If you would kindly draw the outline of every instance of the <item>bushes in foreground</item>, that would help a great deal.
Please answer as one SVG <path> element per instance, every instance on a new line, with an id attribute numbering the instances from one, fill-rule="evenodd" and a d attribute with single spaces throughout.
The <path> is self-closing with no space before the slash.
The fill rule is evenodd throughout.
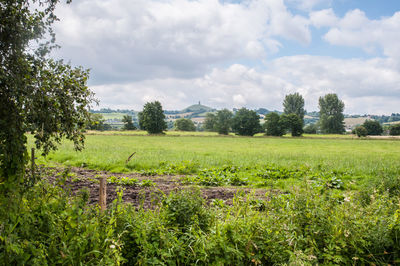
<path id="1" fill-rule="evenodd" d="M 22 197 L 18 210 L 10 211 L 6 199 L 2 198 L 0 237 L 0 263 L 5 265 L 18 264 L 40 265 L 51 264 L 113 264 L 124 263 L 128 265 L 141 264 L 219 264 L 253 264 L 257 265 L 290 263 L 301 264 L 365 264 L 398 263 L 400 258 L 400 219 L 399 198 L 386 192 L 374 192 L 371 188 L 369 193 L 361 195 L 330 189 L 322 194 L 320 190 L 309 188 L 295 190 L 288 194 L 267 194 L 265 200 L 237 196 L 233 201 L 233 206 L 226 206 L 221 200 L 216 200 L 207 205 L 198 190 L 173 192 L 152 210 L 135 209 L 131 206 L 115 201 L 105 213 L 101 214 L 97 207 L 88 205 L 86 192 L 71 200 L 67 193 L 47 184 L 37 184 L 30 192 Z"/>

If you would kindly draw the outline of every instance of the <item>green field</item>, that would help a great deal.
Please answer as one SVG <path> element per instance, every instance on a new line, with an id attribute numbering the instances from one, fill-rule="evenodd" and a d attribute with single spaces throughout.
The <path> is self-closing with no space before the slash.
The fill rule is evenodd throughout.
<path id="1" fill-rule="evenodd" d="M 164 136 L 146 136 L 141 132 L 125 136 L 123 131 L 121 135 L 115 135 L 108 133 L 97 135 L 87 135 L 85 149 L 81 152 L 74 151 L 73 146 L 70 142 L 64 142 L 57 151 L 50 154 L 45 158 L 39 158 L 39 162 L 50 165 L 56 163 L 73 166 L 116 172 L 141 172 L 146 171 L 161 174 L 196 174 L 205 169 L 221 169 L 225 167 L 236 167 L 240 177 L 251 180 L 250 184 L 259 184 L 259 179 L 255 175 L 268 168 L 278 169 L 282 168 L 289 171 L 301 171 L 305 173 L 298 176 L 297 181 L 301 182 L 303 178 L 328 173 L 337 173 L 343 179 L 353 182 L 363 182 L 371 178 L 388 175 L 393 176 L 400 173 L 400 141 L 392 140 L 373 140 L 345 138 L 305 138 L 239 137 L 229 136 L 221 137 L 211 136 L 215 133 L 204 133 L 194 137 L 192 132 L 178 136 L 179 132 L 172 132 Z M 279 186 L 285 187 L 285 182 L 294 183 L 294 177 L 287 180 L 279 180 Z M 130 161 L 126 163 L 127 157 L 136 152 Z"/>

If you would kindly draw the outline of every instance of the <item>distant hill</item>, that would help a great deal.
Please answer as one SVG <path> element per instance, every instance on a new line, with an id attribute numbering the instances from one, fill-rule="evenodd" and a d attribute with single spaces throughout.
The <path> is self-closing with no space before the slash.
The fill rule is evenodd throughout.
<path id="1" fill-rule="evenodd" d="M 215 109 L 212 108 L 207 106 L 201 105 L 200 103 L 198 104 L 192 105 L 182 110 L 181 113 L 200 113 L 211 112 L 215 110 Z"/>

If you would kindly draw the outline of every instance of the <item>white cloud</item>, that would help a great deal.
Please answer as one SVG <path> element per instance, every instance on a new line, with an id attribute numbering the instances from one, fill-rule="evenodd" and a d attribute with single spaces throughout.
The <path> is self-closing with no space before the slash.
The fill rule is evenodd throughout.
<path id="1" fill-rule="evenodd" d="M 329 27 L 336 26 L 339 20 L 336 16 L 332 8 L 328 9 L 325 9 L 313 12 L 310 13 L 310 20 L 313 25 L 318 28 L 323 27 Z"/>
<path id="2" fill-rule="evenodd" d="M 305 44 L 310 43 L 311 37 L 308 27 L 308 19 L 291 13 L 286 9 L 283 0 L 256 0 L 237 3 L 221 2 L 217 0 L 167 0 L 163 1 L 149 0 L 105 0 L 99 1 L 89 0 L 73 1 L 71 5 L 61 5 L 57 12 L 61 20 L 55 27 L 58 42 L 63 48 L 57 51 L 57 55 L 74 63 L 92 68 L 92 76 L 95 84 L 125 80 L 127 82 L 134 80 L 174 77 L 190 78 L 200 76 L 216 64 L 221 64 L 238 60 L 250 60 L 263 58 L 267 55 L 278 51 L 281 46 L 276 37 L 289 39 Z"/>
<path id="3" fill-rule="evenodd" d="M 363 11 L 357 9 L 348 12 L 343 18 L 339 19 L 336 25 L 334 26 L 325 34 L 324 39 L 334 45 L 340 45 L 354 47 L 359 47 L 368 53 L 375 54 L 381 49 L 382 49 L 384 55 L 400 62 L 400 49 L 397 47 L 400 42 L 400 12 L 396 12 L 392 17 L 384 17 L 378 20 L 372 20 L 368 19 Z"/>
<path id="4" fill-rule="evenodd" d="M 345 113 L 390 113 L 397 109 L 400 101 L 400 91 L 398 87 L 400 83 L 400 74 L 387 59 L 353 60 L 336 59 L 329 57 L 301 56 L 294 56 L 280 58 L 272 61 L 268 70 L 260 71 L 241 65 L 236 64 L 224 69 L 216 68 L 202 77 L 191 79 L 183 79 L 175 78 L 140 81 L 122 85 L 109 85 L 93 88 L 101 96 L 105 89 L 113 91 L 104 93 L 103 106 L 110 106 L 140 110 L 145 102 L 152 100 L 158 100 L 162 102 L 166 109 L 181 109 L 200 100 L 204 104 L 219 108 L 245 107 L 252 108 L 265 107 L 263 108 L 282 110 L 282 102 L 286 94 L 296 92 L 301 93 L 305 99 L 307 110 L 318 110 L 318 98 L 328 93 L 336 93 L 345 101 Z M 114 105 L 117 103 L 121 104 L 120 97 L 126 100 L 122 105 Z M 109 93 L 116 98 L 108 97 Z"/>

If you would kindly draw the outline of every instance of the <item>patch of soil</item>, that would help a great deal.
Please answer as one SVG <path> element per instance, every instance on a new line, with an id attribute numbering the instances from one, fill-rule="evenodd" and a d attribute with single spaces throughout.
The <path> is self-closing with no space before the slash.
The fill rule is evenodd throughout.
<path id="1" fill-rule="evenodd" d="M 65 168 L 45 168 L 45 176 L 52 184 L 60 184 L 63 188 L 69 190 L 74 195 L 83 189 L 89 190 L 89 204 L 97 204 L 99 197 L 99 179 L 103 177 L 108 178 L 112 176 L 119 178 L 127 177 L 137 179 L 139 182 L 145 180 L 151 180 L 154 185 L 147 187 L 136 185 L 119 185 L 107 183 L 107 204 L 109 204 L 117 198 L 118 187 L 123 189 L 123 201 L 128 202 L 137 207 L 152 208 L 158 204 L 165 196 L 174 191 L 185 189 L 190 189 L 192 186 L 185 185 L 181 183 L 182 176 L 175 175 L 175 176 L 166 175 L 158 176 L 144 176 L 137 173 L 129 174 L 115 173 L 104 171 L 99 171 L 82 168 L 73 167 L 68 170 L 68 175 L 65 174 Z M 257 198 L 265 199 L 267 190 L 263 189 L 255 189 L 236 187 L 200 187 L 203 196 L 209 204 L 215 199 L 223 200 L 226 204 L 231 205 L 234 198 L 237 194 L 244 195 L 251 193 Z"/>

